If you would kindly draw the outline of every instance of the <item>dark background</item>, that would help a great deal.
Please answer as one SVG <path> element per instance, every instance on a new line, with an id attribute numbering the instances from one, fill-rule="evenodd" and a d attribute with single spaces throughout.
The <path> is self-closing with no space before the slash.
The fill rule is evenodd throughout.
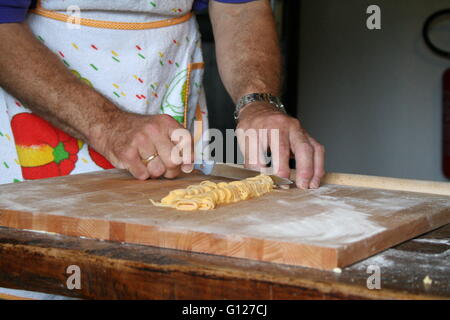
<path id="1" fill-rule="evenodd" d="M 443 74 L 450 66 L 450 60 L 437 56 L 427 48 L 422 36 L 422 28 L 428 17 L 437 11 L 450 8 L 450 0 L 344 0 L 273 0 L 285 65 L 285 85 L 282 98 L 290 114 L 299 118 L 304 128 L 327 148 L 326 166 L 327 172 L 337 172 L 405 178 L 447 181 L 442 169 L 443 149 Z M 206 65 L 206 75 L 205 84 L 211 116 L 211 127 L 222 129 L 235 128 L 232 116 L 234 106 L 222 86 L 216 67 L 213 40 L 206 12 L 198 15 L 203 36 Z M 433 28 L 432 37 L 446 48 L 450 49 L 450 18 Z M 368 6 L 374 4 L 381 8 L 381 30 L 369 30 L 366 25 Z"/>

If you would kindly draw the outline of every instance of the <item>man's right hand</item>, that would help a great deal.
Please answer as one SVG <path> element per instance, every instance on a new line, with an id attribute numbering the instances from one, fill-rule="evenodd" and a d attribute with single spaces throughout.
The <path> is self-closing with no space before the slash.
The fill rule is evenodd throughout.
<path id="1" fill-rule="evenodd" d="M 179 175 L 180 171 L 191 172 L 193 168 L 193 142 L 191 134 L 169 115 L 153 115 L 147 116 L 129 113 L 120 111 L 107 123 L 95 127 L 89 142 L 94 148 L 108 159 L 115 167 L 128 170 L 136 179 L 145 180 L 149 178 L 155 179 L 163 176 L 169 179 L 173 179 Z M 146 164 L 142 161 L 156 154 L 159 155 Z M 190 154 L 183 156 L 176 150 L 182 150 Z"/>
<path id="2" fill-rule="evenodd" d="M 127 169 L 138 179 L 156 178 L 160 177 L 175 178 L 183 168 L 185 172 L 192 170 L 192 161 L 185 156 L 182 160 L 172 154 L 174 145 L 181 147 L 193 146 L 190 133 L 171 117 L 166 115 L 145 116 L 124 112 L 94 89 L 82 82 L 69 71 L 57 56 L 53 53 L 34 36 L 26 24 L 13 23 L 9 24 L 0 24 L 0 80 L 0 86 L 18 99 L 35 113 L 74 137 L 87 142 L 97 151 L 106 157 L 115 167 Z M 186 137 L 181 146 L 171 139 L 176 129 L 181 129 L 175 133 Z M 156 153 L 160 155 L 146 165 L 141 161 Z M 11 48 L 20 48 L 20 50 L 11 50 Z"/>

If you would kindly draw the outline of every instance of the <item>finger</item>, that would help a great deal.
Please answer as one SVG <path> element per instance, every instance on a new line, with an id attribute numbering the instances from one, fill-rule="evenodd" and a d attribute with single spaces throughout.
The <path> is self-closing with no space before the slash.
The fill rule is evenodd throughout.
<path id="1" fill-rule="evenodd" d="M 157 179 L 159 178 L 165 173 L 166 169 L 158 154 L 156 149 L 152 144 L 148 143 L 146 147 L 142 147 L 138 150 L 141 156 L 141 162 L 145 165 L 151 179 Z M 155 155 L 158 155 L 150 161 L 146 163 L 145 164 L 145 160 Z"/>
<path id="2" fill-rule="evenodd" d="M 169 138 L 162 136 L 156 147 L 160 159 L 163 163 L 165 168 L 164 177 L 168 179 L 174 179 L 180 174 L 181 170 L 181 163 L 176 163 L 177 159 L 172 159 L 172 153 L 175 146 Z"/>
<path id="3" fill-rule="evenodd" d="M 155 158 L 147 164 L 147 169 L 150 175 L 150 178 L 153 179 L 157 179 L 164 175 L 166 171 L 166 169 L 163 162 L 161 160 L 159 156 L 158 156 Z"/>
<path id="4" fill-rule="evenodd" d="M 308 139 L 311 145 L 313 146 L 314 150 L 314 174 L 310 184 L 310 188 L 315 189 L 319 188 L 320 186 L 321 181 L 325 174 L 325 148 L 320 144 L 313 138 L 308 135 Z"/>
<path id="5" fill-rule="evenodd" d="M 271 153 L 273 170 L 274 170 L 274 174 L 284 178 L 290 178 L 290 171 L 289 162 L 291 149 L 289 139 L 289 133 L 283 130 L 277 129 L 270 129 L 270 137 L 269 141 Z"/>
<path id="6" fill-rule="evenodd" d="M 292 152 L 294 153 L 296 161 L 296 183 L 298 188 L 303 189 L 308 189 L 312 178 L 314 174 L 314 150 L 307 138 L 300 130 L 292 130 L 290 133 L 290 137 Z"/>
<path id="7" fill-rule="evenodd" d="M 136 178 L 140 180 L 147 180 L 150 176 L 146 166 L 142 163 L 141 158 L 139 154 L 138 149 L 134 148 L 130 148 L 130 149 L 126 151 L 120 156 L 121 161 L 121 167 L 126 169 Z"/>
<path id="8" fill-rule="evenodd" d="M 151 179 L 157 179 L 163 175 L 166 170 L 163 163 L 159 157 L 159 155 L 155 158 L 154 158 L 147 162 L 146 160 L 153 156 L 158 154 L 156 148 L 151 142 L 147 140 L 144 144 L 139 145 L 139 152 L 141 159 L 141 161 L 146 167 Z"/>

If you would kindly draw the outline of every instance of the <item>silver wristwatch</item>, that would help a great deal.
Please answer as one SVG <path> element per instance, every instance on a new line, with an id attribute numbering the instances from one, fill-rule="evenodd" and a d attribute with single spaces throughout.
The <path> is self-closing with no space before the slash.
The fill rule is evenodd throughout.
<path id="1" fill-rule="evenodd" d="M 234 114 L 234 118 L 237 122 L 238 121 L 240 112 L 242 108 L 243 108 L 247 105 L 254 102 L 266 102 L 270 103 L 284 113 L 287 113 L 285 108 L 280 99 L 277 97 L 273 95 L 266 93 L 253 93 L 244 96 L 240 99 L 236 105 L 236 108 Z"/>

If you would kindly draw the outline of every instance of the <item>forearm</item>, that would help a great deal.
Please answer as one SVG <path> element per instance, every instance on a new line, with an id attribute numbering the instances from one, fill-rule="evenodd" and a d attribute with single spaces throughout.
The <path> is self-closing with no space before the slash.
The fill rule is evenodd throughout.
<path id="1" fill-rule="evenodd" d="M 268 0 L 258 0 L 247 4 L 232 5 L 211 1 L 210 12 L 215 38 L 219 71 L 223 82 L 230 95 L 235 102 L 241 97 L 250 93 L 261 92 L 279 95 L 281 84 L 281 57 L 274 19 Z"/>
<path id="2" fill-rule="evenodd" d="M 96 132 L 102 130 L 99 126 L 110 122 L 110 117 L 118 116 L 119 109 L 96 91 L 77 79 L 50 50 L 38 41 L 25 24 L 1 24 L 0 29 L 0 86 L 18 99 L 34 112 L 70 134 L 78 138 L 88 142 Z"/>

